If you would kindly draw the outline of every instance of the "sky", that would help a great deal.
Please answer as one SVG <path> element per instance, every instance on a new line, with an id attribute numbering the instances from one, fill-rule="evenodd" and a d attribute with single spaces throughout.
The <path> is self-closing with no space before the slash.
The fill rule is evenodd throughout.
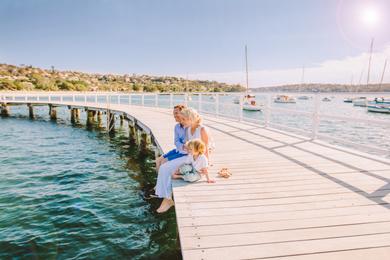
<path id="1" fill-rule="evenodd" d="M 215 80 L 230 83 L 245 83 L 245 61 L 244 46 L 248 45 L 248 63 L 250 87 L 270 86 L 283 84 L 312 83 L 366 83 L 371 37 L 374 43 L 370 83 L 376 83 L 380 81 L 386 57 L 390 60 L 390 0 L 191 0 L 4 0 L 0 0 L 0 62 L 17 65 L 26 64 L 44 68 L 52 66 L 60 70 L 73 70 L 95 73 L 136 74 L 179 76 L 191 79 Z M 384 77 L 384 82 L 390 82 L 390 63 Z"/>

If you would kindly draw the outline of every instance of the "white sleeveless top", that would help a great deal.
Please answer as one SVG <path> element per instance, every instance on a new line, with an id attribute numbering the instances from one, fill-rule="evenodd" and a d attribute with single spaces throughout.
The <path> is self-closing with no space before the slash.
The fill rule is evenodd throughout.
<path id="1" fill-rule="evenodd" d="M 201 139 L 201 129 L 204 127 L 201 125 L 199 126 L 195 129 L 194 134 L 191 133 L 191 127 L 188 127 L 187 130 L 187 141 L 190 141 L 196 139 Z"/>
<path id="2" fill-rule="evenodd" d="M 208 135 L 209 141 L 208 148 L 212 150 L 215 149 L 215 144 L 214 140 L 211 135 L 207 128 L 205 126 L 201 125 L 195 129 L 195 131 L 193 135 L 191 132 L 191 127 L 188 127 L 186 130 L 186 141 L 190 141 L 196 139 L 201 139 L 201 130 L 203 127 L 206 131 Z"/>

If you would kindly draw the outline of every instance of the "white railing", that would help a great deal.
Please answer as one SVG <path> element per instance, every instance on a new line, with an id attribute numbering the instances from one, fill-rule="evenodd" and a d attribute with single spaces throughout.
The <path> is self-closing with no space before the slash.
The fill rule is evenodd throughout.
<path id="1" fill-rule="evenodd" d="M 357 96 L 361 96 L 361 93 L 350 94 L 346 93 L 306 94 L 314 99 L 313 111 L 303 111 L 295 109 L 291 109 L 272 106 L 272 99 L 275 93 L 257 93 L 264 98 L 261 118 L 252 118 L 243 113 L 243 93 L 151 93 L 84 92 L 0 92 L 0 103 L 63 103 L 76 102 L 85 105 L 90 103 L 120 104 L 125 105 L 172 108 L 177 104 L 182 103 L 195 108 L 201 113 L 212 115 L 219 117 L 225 117 L 241 121 L 245 121 L 262 125 L 260 126 L 285 129 L 296 132 L 314 139 L 326 139 L 331 140 L 351 146 L 355 144 L 358 149 L 365 148 L 379 152 L 390 153 L 387 149 L 354 143 L 343 139 L 324 134 L 319 134 L 320 123 L 324 120 L 332 120 L 344 122 L 363 123 L 370 125 L 378 125 L 390 128 L 390 115 L 388 120 L 372 119 L 360 118 L 328 114 L 320 112 L 321 98 L 330 95 Z M 272 122 L 272 116 L 276 113 L 282 113 L 283 115 L 300 116 L 306 117 L 311 124 L 311 129 L 307 130 L 289 125 Z M 232 103 L 232 98 L 237 97 L 241 100 L 239 104 Z"/>

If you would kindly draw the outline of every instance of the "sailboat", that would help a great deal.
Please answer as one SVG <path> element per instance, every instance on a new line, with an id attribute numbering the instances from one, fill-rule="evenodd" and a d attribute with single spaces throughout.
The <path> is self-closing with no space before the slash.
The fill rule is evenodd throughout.
<path id="1" fill-rule="evenodd" d="M 248 73 L 248 68 L 247 51 L 247 47 L 245 44 L 245 51 L 246 69 L 246 93 L 244 97 L 244 100 L 242 109 L 248 111 L 261 111 L 262 109 L 262 107 L 256 103 L 255 96 L 250 94 L 249 93 Z"/>
<path id="2" fill-rule="evenodd" d="M 372 101 L 367 103 L 367 111 L 370 112 L 383 113 L 390 114 L 390 98 L 380 97 L 382 98 L 376 98 Z M 383 84 L 383 80 L 386 69 L 387 62 L 387 58 L 385 61 L 381 79 L 380 84 L 380 89 L 382 85 Z"/>
<path id="3" fill-rule="evenodd" d="M 371 63 L 373 48 L 374 42 L 374 38 L 372 38 L 371 41 L 370 48 L 370 52 L 368 64 L 367 78 L 367 82 L 366 85 L 368 89 L 370 76 Z M 368 101 L 367 97 L 360 97 L 352 100 L 352 102 L 354 106 L 365 107 L 367 107 Z"/>

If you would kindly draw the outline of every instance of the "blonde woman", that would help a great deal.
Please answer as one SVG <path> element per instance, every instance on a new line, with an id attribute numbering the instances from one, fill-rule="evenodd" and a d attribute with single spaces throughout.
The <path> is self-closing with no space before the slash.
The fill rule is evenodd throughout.
<path id="1" fill-rule="evenodd" d="M 183 123 L 190 126 L 186 128 L 186 140 L 189 141 L 196 139 L 199 139 L 205 144 L 206 148 L 205 154 L 208 160 L 209 158 L 210 141 L 210 137 L 209 134 L 205 126 L 202 125 L 202 119 L 201 117 L 195 109 L 190 108 L 186 108 L 181 111 L 181 113 L 183 116 Z"/>
<path id="2" fill-rule="evenodd" d="M 157 182 L 155 192 L 156 196 L 163 199 L 163 200 L 160 206 L 157 210 L 158 213 L 163 213 L 170 209 L 174 204 L 172 197 L 172 175 L 181 165 L 185 164 L 187 159 L 185 156 L 168 161 L 160 166 L 158 173 Z M 194 139 L 201 139 L 205 145 L 205 155 L 208 160 L 209 154 L 208 152 L 209 148 L 209 142 L 210 138 L 204 126 L 201 125 L 201 118 L 197 111 L 191 108 L 185 108 L 181 111 L 182 119 L 182 124 L 187 128 L 186 137 L 186 141 L 190 141 Z"/>

